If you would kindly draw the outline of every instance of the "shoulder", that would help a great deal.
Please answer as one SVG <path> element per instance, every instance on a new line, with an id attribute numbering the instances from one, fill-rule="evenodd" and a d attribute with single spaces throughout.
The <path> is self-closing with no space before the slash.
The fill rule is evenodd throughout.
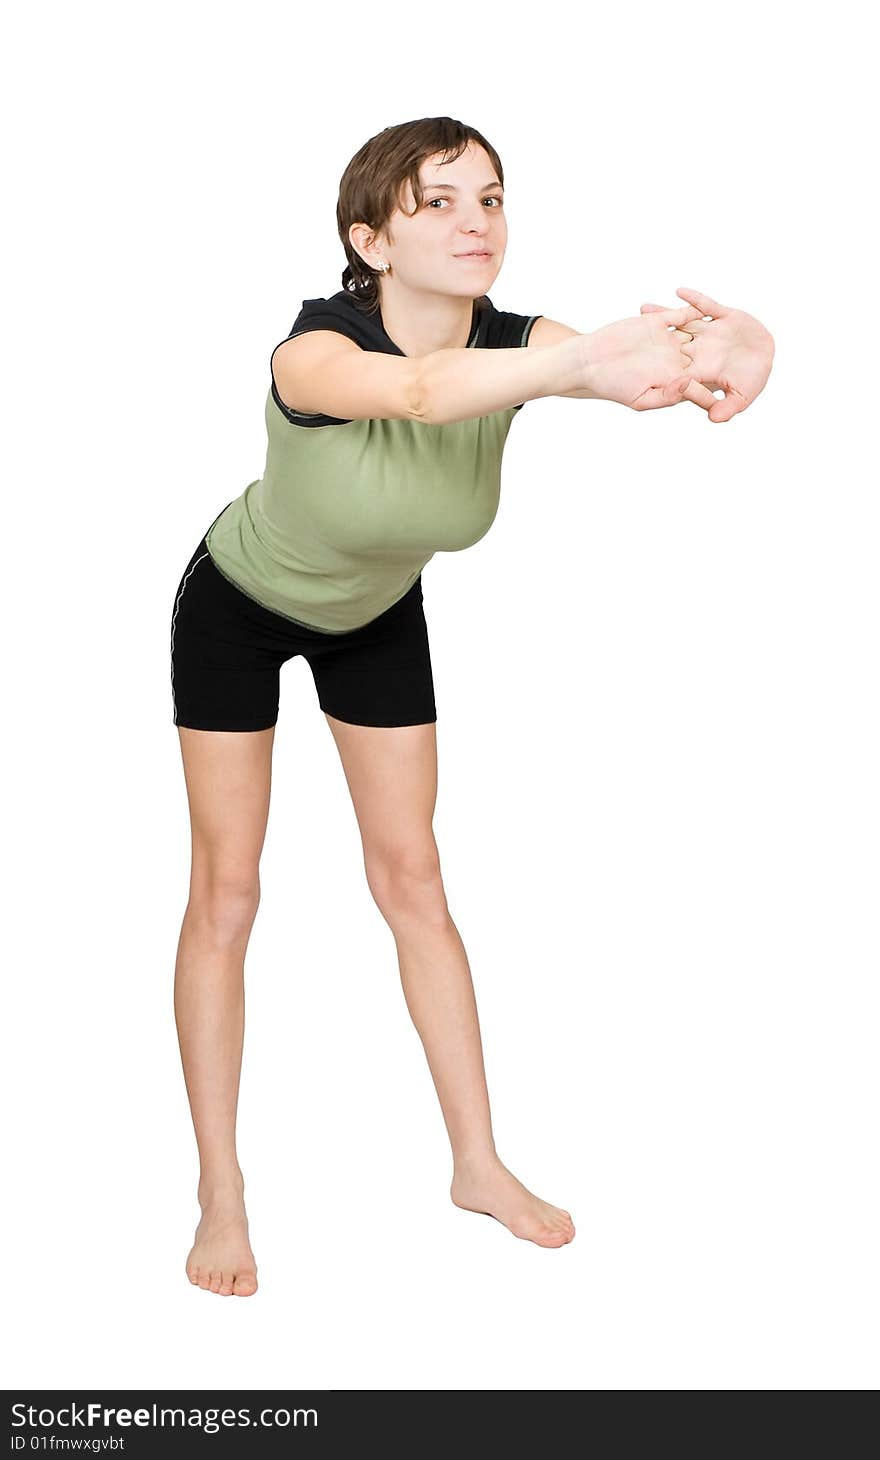
<path id="1" fill-rule="evenodd" d="M 301 371 L 310 369 L 293 350 L 291 342 L 299 336 L 313 332 L 329 332 L 347 339 L 364 351 L 391 353 L 392 347 L 383 332 L 378 311 L 371 313 L 346 290 L 340 290 L 332 296 L 304 299 L 300 310 L 286 336 L 275 345 L 270 355 L 271 398 L 288 421 L 299 426 L 323 426 L 333 424 L 347 424 L 349 419 L 296 409 L 289 401 L 298 399 L 302 390 Z"/>
<path id="2" fill-rule="evenodd" d="M 489 296 L 483 296 L 478 302 L 478 331 L 476 343 L 478 347 L 489 348 L 514 348 L 526 346 L 529 342 L 534 325 L 542 316 L 536 314 L 528 315 L 496 309 Z"/>
<path id="3" fill-rule="evenodd" d="M 529 335 L 529 344 L 537 348 L 552 346 L 570 337 L 583 333 L 554 319 L 543 316 L 537 316 L 537 322 Z"/>
<path id="4" fill-rule="evenodd" d="M 303 300 L 301 308 L 286 339 L 314 330 L 331 330 L 347 337 L 364 349 L 375 349 L 381 346 L 382 336 L 378 313 L 370 314 L 355 302 L 351 294 L 343 289 L 331 296 Z"/>
<path id="5" fill-rule="evenodd" d="M 356 304 L 351 295 L 343 289 L 331 296 L 304 299 L 300 311 L 287 335 L 274 346 L 270 355 L 270 373 L 274 376 L 277 352 L 293 338 L 314 331 L 331 331 L 348 339 L 364 350 L 380 350 L 386 347 L 377 315 L 372 316 Z"/>
<path id="6" fill-rule="evenodd" d="M 477 343 L 496 348 L 508 348 L 522 346 L 541 348 L 551 346 L 582 332 L 560 322 L 540 314 L 526 315 L 496 310 L 487 295 L 480 302 L 483 312 Z"/>

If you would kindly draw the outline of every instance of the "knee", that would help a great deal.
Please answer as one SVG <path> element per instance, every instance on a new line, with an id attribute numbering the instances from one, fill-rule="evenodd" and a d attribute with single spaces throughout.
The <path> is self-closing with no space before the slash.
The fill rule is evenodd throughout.
<path id="1" fill-rule="evenodd" d="M 366 858 L 367 881 L 374 899 L 389 924 L 415 918 L 424 921 L 443 923 L 449 915 L 436 844 L 430 842 L 424 846 L 387 849 L 375 852 Z"/>
<path id="2" fill-rule="evenodd" d="M 187 913 L 213 941 L 222 944 L 235 944 L 250 934 L 260 901 L 260 890 L 258 878 L 234 872 L 214 871 L 193 876 Z"/>

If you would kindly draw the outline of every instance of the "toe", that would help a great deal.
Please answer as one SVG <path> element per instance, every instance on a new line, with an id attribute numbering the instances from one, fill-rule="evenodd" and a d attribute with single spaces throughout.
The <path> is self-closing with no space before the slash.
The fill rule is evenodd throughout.
<path id="1" fill-rule="evenodd" d="M 211 1293 L 218 1293 L 220 1289 L 222 1278 L 222 1273 L 218 1269 L 211 1272 L 210 1289 Z"/>
<path id="2" fill-rule="evenodd" d="M 568 1241 L 567 1234 L 562 1228 L 555 1224 L 548 1224 L 544 1228 L 538 1239 L 542 1245 L 555 1247 L 563 1245 Z"/>
<path id="3" fill-rule="evenodd" d="M 199 1267 L 192 1267 L 187 1269 L 187 1275 L 190 1282 L 194 1285 L 199 1285 Z"/>
<path id="4" fill-rule="evenodd" d="M 235 1276 L 233 1290 L 233 1295 L 242 1296 L 251 1296 L 256 1290 L 257 1285 L 255 1275 L 247 1272 Z"/>
<path id="5" fill-rule="evenodd" d="M 221 1284 L 219 1290 L 220 1294 L 224 1296 L 231 1295 L 233 1291 L 234 1279 L 233 1274 L 224 1271 L 221 1275 Z"/>
<path id="6" fill-rule="evenodd" d="M 201 1289 L 206 1291 L 210 1289 L 210 1271 L 203 1269 L 199 1269 L 198 1285 Z"/>

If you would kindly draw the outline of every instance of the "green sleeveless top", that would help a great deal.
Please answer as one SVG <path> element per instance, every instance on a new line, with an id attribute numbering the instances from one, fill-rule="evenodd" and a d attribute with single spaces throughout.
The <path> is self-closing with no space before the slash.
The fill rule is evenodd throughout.
<path id="1" fill-rule="evenodd" d="M 206 547 L 219 572 L 261 605 L 307 628 L 339 634 L 364 626 L 404 596 L 435 552 L 464 550 L 485 536 L 498 510 L 503 446 L 518 405 L 478 418 L 439 425 L 399 419 L 343 419 L 288 409 L 277 392 L 270 360 L 271 385 L 265 407 L 268 446 L 264 473 L 224 510 L 207 533 Z M 367 315 L 347 290 L 326 298 L 307 300 L 286 339 L 312 329 L 330 329 L 345 335 L 364 349 L 403 355 L 384 330 L 380 309 Z M 474 301 L 468 349 L 525 347 L 536 316 L 525 316 L 497 310 L 486 295 Z"/>

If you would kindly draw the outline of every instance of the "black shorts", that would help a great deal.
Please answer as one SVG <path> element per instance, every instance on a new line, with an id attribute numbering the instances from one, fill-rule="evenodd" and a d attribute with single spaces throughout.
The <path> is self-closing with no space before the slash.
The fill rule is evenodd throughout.
<path id="1" fill-rule="evenodd" d="M 368 624 L 344 633 L 326 633 L 304 627 L 264 607 L 234 585 L 212 562 L 204 536 L 192 555 L 175 594 L 171 624 L 171 681 L 174 725 L 205 730 L 252 731 L 273 727 L 278 718 L 280 667 L 301 653 L 311 668 L 321 709 L 335 718 L 354 724 L 390 727 L 435 722 L 436 713 L 427 626 L 424 618 L 421 574 L 402 598 Z"/>

